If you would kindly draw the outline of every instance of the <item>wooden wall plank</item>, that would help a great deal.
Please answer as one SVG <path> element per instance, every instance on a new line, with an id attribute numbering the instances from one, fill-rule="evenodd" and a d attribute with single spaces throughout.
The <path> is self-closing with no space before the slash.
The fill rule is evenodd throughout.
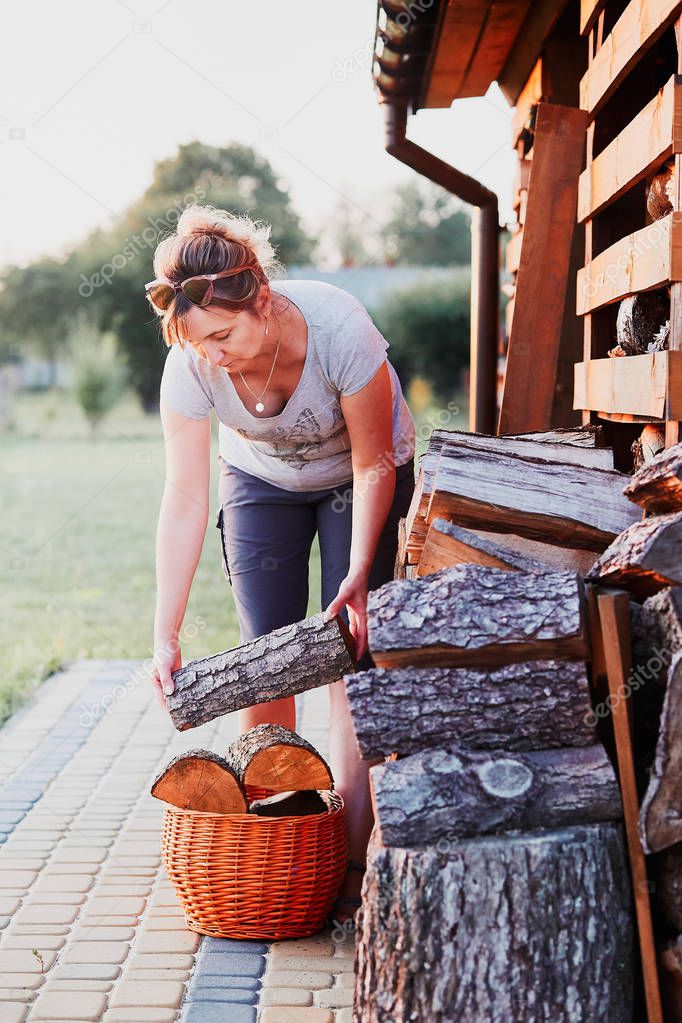
<path id="1" fill-rule="evenodd" d="M 580 176 L 578 195 L 578 220 L 582 221 L 596 213 L 661 164 L 673 153 L 682 152 L 682 86 L 676 80 L 678 76 L 673 75 L 655 97 L 633 119 L 626 127 L 592 162 Z"/>
<path id="2" fill-rule="evenodd" d="M 574 373 L 574 408 L 591 410 L 599 412 L 644 416 L 653 419 L 682 418 L 682 352 L 661 351 L 634 356 L 597 359 L 576 363 Z"/>
<path id="3" fill-rule="evenodd" d="M 609 35 L 604 40 L 580 84 L 580 106 L 592 115 L 602 106 L 637 62 L 671 24 L 682 7 L 682 0 L 631 0 Z"/>
<path id="4" fill-rule="evenodd" d="M 529 117 L 531 108 L 542 99 L 543 91 L 543 78 L 542 59 L 538 59 L 518 99 L 512 120 L 511 135 L 511 144 L 512 148 L 516 147 L 521 132 Z"/>
<path id="5" fill-rule="evenodd" d="M 590 31 L 606 4 L 607 0 L 581 0 L 580 5 L 580 32 L 583 36 Z"/>
<path id="6" fill-rule="evenodd" d="M 602 252 L 578 272 L 576 311 L 581 315 L 619 300 L 630 294 L 662 286 L 675 281 L 682 281 L 682 213 L 673 212 L 620 240 Z"/>
<path id="7" fill-rule="evenodd" d="M 577 185 L 583 157 L 587 114 L 576 108 L 540 103 L 538 109 L 522 249 L 516 283 L 515 308 L 507 356 L 505 379 L 497 433 L 512 433 L 550 428 L 572 243 L 575 226 Z M 548 198 L 552 195 L 551 216 L 548 215 Z"/>
<path id="8" fill-rule="evenodd" d="M 511 274 L 517 272 L 519 266 L 522 246 L 523 242 L 523 229 L 518 229 L 511 237 L 508 242 L 505 251 L 505 268 L 507 272 Z"/>

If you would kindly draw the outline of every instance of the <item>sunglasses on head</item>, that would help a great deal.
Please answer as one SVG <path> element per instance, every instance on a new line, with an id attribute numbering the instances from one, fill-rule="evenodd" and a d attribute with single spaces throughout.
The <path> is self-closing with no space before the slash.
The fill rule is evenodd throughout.
<path id="1" fill-rule="evenodd" d="M 192 303 L 199 306 L 209 305 L 214 295 L 213 280 L 234 275 L 248 269 L 254 270 L 253 266 L 244 264 L 235 268 L 215 273 L 196 275 L 175 284 L 167 281 L 155 280 L 145 285 L 145 293 L 151 305 L 158 311 L 162 312 L 168 309 L 176 294 L 180 292 Z"/>

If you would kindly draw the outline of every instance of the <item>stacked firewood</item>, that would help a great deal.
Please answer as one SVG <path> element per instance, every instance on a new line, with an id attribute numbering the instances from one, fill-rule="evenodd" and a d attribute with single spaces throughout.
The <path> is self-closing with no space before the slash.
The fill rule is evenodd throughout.
<path id="1" fill-rule="evenodd" d="M 327 795 L 333 787 L 333 778 L 329 767 L 314 747 L 296 733 L 280 725 L 264 724 L 255 727 L 233 741 L 223 756 L 204 749 L 190 750 L 173 758 L 153 781 L 151 794 L 162 801 L 183 809 L 224 814 L 252 813 L 262 816 L 303 816 L 326 812 L 328 808 Z"/>
<path id="2" fill-rule="evenodd" d="M 612 763 L 597 735 L 588 679 L 589 646 L 584 578 L 600 554 L 642 515 L 622 492 L 632 478 L 616 471 L 598 427 L 510 437 L 493 437 L 437 431 L 421 463 L 416 495 L 405 525 L 397 579 L 369 595 L 369 643 L 376 668 L 345 677 L 360 752 L 365 759 L 392 757 L 370 768 L 375 825 L 370 846 L 356 953 L 355 1023 L 400 1023 L 422 1019 L 440 1023 L 506 1023 L 510 1020 L 628 1023 L 633 1017 L 633 914 L 620 793 Z"/>
<path id="3" fill-rule="evenodd" d="M 675 1014 L 669 1018 L 682 1021 L 682 444 L 661 451 L 635 473 L 625 491 L 628 497 L 643 510 L 644 517 L 624 531 L 598 559 L 588 575 L 588 581 L 627 588 L 636 600 L 632 606 L 633 646 L 632 697 L 634 705 L 636 760 L 641 800 L 639 827 L 643 850 L 647 853 L 654 905 L 657 911 L 655 922 L 661 950 L 660 958 L 666 986 L 677 989 Z"/>

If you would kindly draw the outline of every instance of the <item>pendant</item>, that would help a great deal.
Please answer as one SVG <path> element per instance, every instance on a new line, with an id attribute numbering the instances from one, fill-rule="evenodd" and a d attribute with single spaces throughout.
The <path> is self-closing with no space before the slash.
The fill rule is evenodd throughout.
<path id="1" fill-rule="evenodd" d="M 265 407 L 263 403 L 259 401 L 260 402 L 257 402 L 255 407 L 257 412 L 263 412 Z"/>

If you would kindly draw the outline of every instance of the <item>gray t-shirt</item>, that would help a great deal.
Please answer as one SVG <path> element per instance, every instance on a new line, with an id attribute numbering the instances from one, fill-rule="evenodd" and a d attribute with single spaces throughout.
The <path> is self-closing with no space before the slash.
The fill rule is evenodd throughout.
<path id="1" fill-rule="evenodd" d="M 287 296 L 301 311 L 308 325 L 308 343 L 303 372 L 296 388 L 280 415 L 269 417 L 253 416 L 244 406 L 225 368 L 212 366 L 189 345 L 172 344 L 166 358 L 160 388 L 160 398 L 173 409 L 190 418 L 206 418 L 214 408 L 219 420 L 219 454 L 231 465 L 275 485 L 294 491 L 326 489 L 352 479 L 350 441 L 338 397 L 354 394 L 368 383 L 386 359 L 388 344 L 374 324 L 363 304 L 348 292 L 329 283 L 312 280 L 272 280 L 269 287 Z M 408 462 L 415 452 L 415 427 L 396 372 L 388 362 L 392 391 L 393 442 L 396 466 Z"/>

